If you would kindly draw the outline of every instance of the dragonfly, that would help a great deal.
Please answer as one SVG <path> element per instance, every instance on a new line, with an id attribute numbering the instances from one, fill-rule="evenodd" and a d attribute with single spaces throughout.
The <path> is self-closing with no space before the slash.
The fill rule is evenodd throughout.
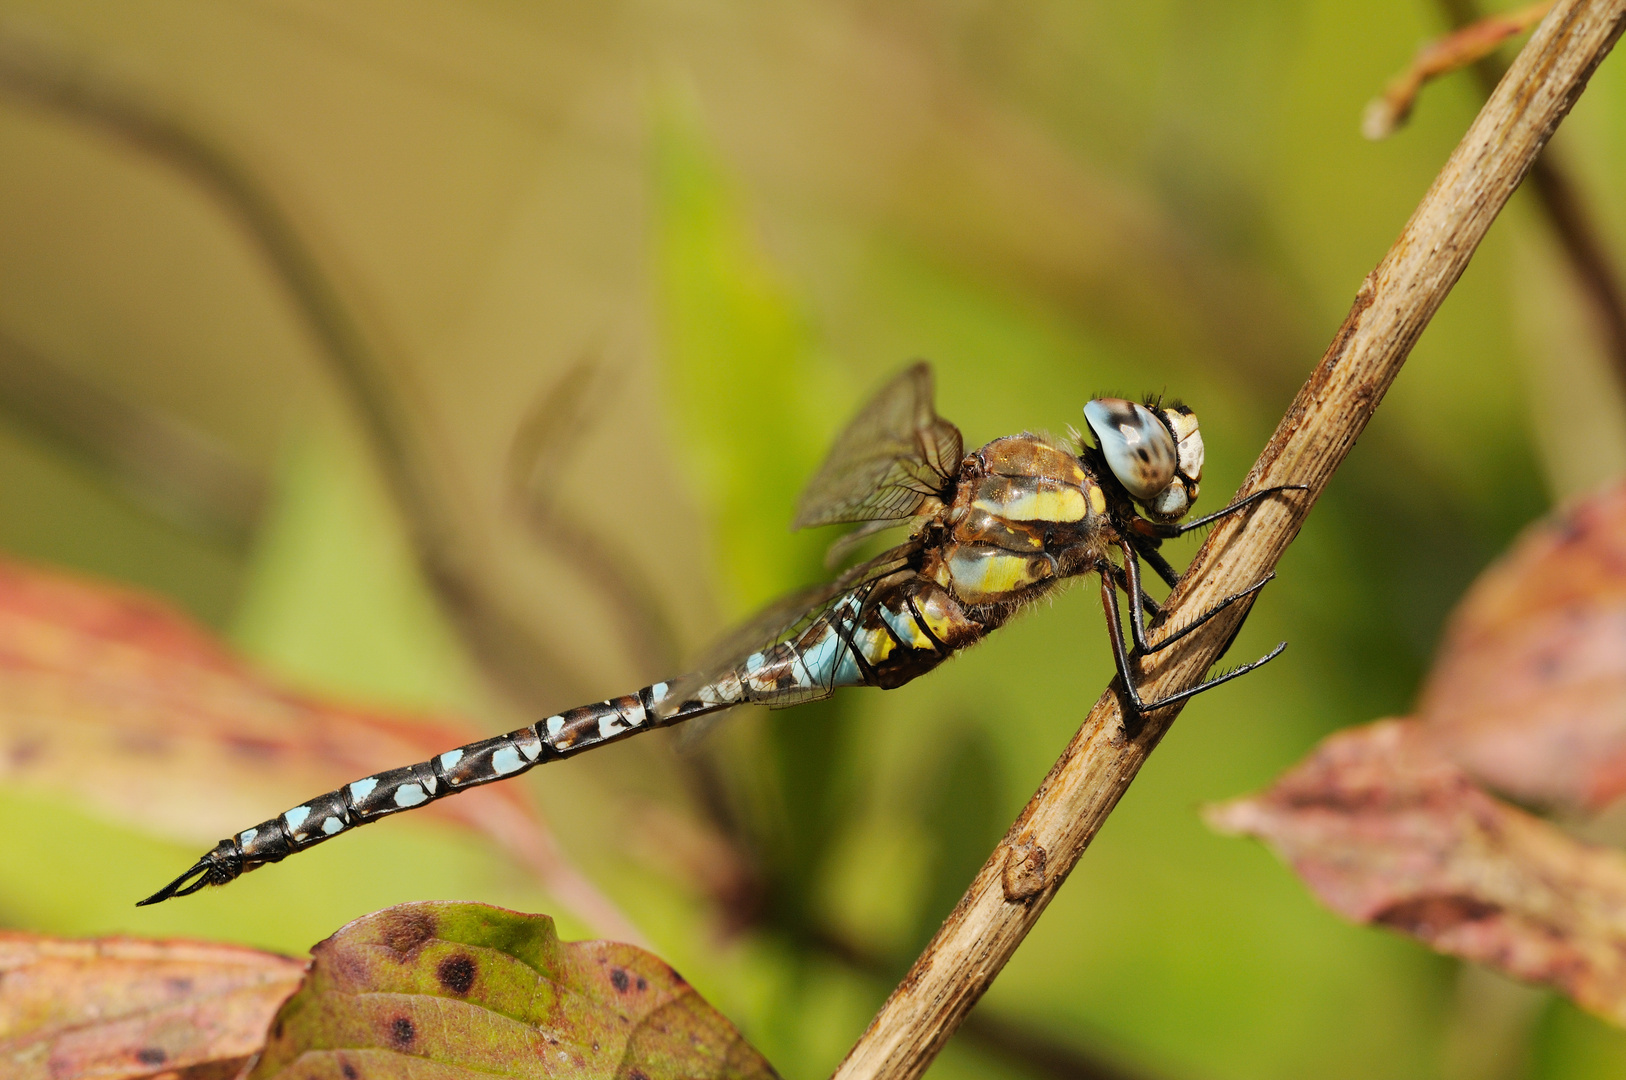
<path id="1" fill-rule="evenodd" d="M 1075 578 L 1097 573 L 1117 676 L 1114 683 L 1129 712 L 1140 717 L 1252 672 L 1282 653 L 1285 641 L 1263 657 L 1161 698 L 1145 700 L 1135 678 L 1139 659 L 1167 648 L 1272 580 L 1270 574 L 1152 641 L 1163 612 L 1143 587 L 1142 561 L 1172 589 L 1180 577 L 1158 550 L 1161 544 L 1301 485 L 1262 488 L 1203 518 L 1182 522 L 1198 496 L 1205 451 L 1196 415 L 1180 402 L 1095 398 L 1082 409 L 1093 444 L 1073 430 L 1068 441 L 1033 433 L 1005 436 L 965 455 L 960 429 L 935 413 L 932 371 L 921 361 L 894 378 L 850 421 L 800 499 L 792 527 L 856 524 L 831 550 L 835 564 L 886 528 L 908 526 L 907 539 L 825 582 L 776 602 L 736 631 L 689 675 L 557 714 L 509 733 L 454 748 L 426 761 L 360 778 L 226 839 L 140 905 L 149 905 L 230 881 L 365 824 L 631 736 L 753 703 L 780 709 L 827 698 L 843 686 L 899 687 L 936 668 Z M 1124 633 L 1119 591 L 1127 595 L 1129 640 Z"/>

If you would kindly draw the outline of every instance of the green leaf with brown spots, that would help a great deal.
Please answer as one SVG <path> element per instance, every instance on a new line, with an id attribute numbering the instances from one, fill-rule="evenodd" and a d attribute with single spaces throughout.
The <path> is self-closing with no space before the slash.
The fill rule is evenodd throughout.
<path id="1" fill-rule="evenodd" d="M 249 1080 L 386 1080 L 390 1078 L 595 1077 L 642 1080 L 775 1077 L 767 1061 L 676 972 L 649 953 L 633 946 L 605 941 L 560 942 L 551 918 L 471 903 L 426 902 L 390 908 L 359 919 L 314 948 L 311 975 L 274 1020 L 267 1045 Z"/>

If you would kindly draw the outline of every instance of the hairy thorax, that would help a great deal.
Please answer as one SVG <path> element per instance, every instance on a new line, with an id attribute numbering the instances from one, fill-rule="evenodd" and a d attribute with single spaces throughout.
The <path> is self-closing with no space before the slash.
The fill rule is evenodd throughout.
<path id="1" fill-rule="evenodd" d="M 1016 605 L 1035 598 L 1060 580 L 1092 568 L 1100 548 L 1099 536 L 1107 525 L 1106 496 L 1072 450 L 1044 436 L 1025 434 L 997 439 L 963 459 L 953 499 L 924 526 L 937 542 L 929 544 L 922 575 L 942 586 L 967 608 Z"/>

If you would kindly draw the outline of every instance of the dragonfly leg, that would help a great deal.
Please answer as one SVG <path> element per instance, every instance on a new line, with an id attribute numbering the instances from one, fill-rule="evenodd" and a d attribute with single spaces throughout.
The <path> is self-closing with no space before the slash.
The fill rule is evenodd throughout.
<path id="1" fill-rule="evenodd" d="M 1155 645 L 1148 644 L 1145 634 L 1147 629 L 1141 612 L 1135 610 L 1135 603 L 1131 602 L 1131 627 L 1137 653 L 1147 655 L 1160 651 L 1197 629 L 1231 604 L 1256 592 L 1276 576 L 1271 572 L 1244 590 L 1229 595 L 1179 629 L 1170 633 Z M 1157 552 L 1151 549 L 1141 550 L 1133 540 L 1125 539 L 1122 543 L 1126 567 L 1125 577 L 1134 583 L 1125 587 L 1125 592 L 1130 594 L 1139 589 L 1139 566 L 1131 566 L 1136 556 L 1141 554 L 1161 574 L 1166 567 L 1172 575 L 1172 570 Z M 1154 617 L 1160 613 L 1154 608 L 1150 608 Z M 1144 602 L 1145 593 L 1140 592 Z"/>
<path id="2" fill-rule="evenodd" d="M 1286 643 L 1282 642 L 1266 656 L 1187 689 L 1150 702 L 1143 701 L 1136 689 L 1131 664 L 1131 655 L 1124 639 L 1116 589 L 1108 574 L 1102 573 L 1102 596 L 1115 663 L 1126 698 L 1136 715 L 1143 715 L 1182 701 L 1253 671 L 1276 657 L 1285 649 Z"/>
<path id="3" fill-rule="evenodd" d="M 1132 539 L 1131 544 L 1139 557 L 1145 560 L 1171 589 L 1177 585 L 1181 576 L 1159 552 L 1148 544 L 1142 547 L 1143 542 L 1137 542 Z"/>
<path id="4" fill-rule="evenodd" d="M 1275 577 L 1274 572 L 1270 572 L 1245 589 L 1227 596 L 1180 628 L 1171 632 L 1156 644 L 1149 646 L 1137 639 L 1137 650 L 1144 655 L 1161 651 L 1197 629 L 1232 604 L 1259 591 Z"/>
<path id="5" fill-rule="evenodd" d="M 1135 526 L 1146 534 L 1161 539 L 1172 539 L 1204 527 L 1224 517 L 1244 509 L 1269 496 L 1286 491 L 1309 491 L 1308 485 L 1293 484 L 1276 486 L 1258 490 L 1214 512 L 1192 521 L 1180 524 L 1167 524 L 1148 521 L 1142 518 L 1136 518 Z"/>
<path id="6" fill-rule="evenodd" d="M 1114 583 L 1128 595 L 1138 594 L 1141 607 L 1155 619 L 1161 614 L 1161 605 L 1140 587 L 1137 572 L 1133 584 L 1128 572 L 1123 568 L 1113 565 L 1111 571 Z"/>
<path id="7" fill-rule="evenodd" d="M 1135 551 L 1126 541 L 1121 544 L 1124 556 L 1124 562 L 1121 572 L 1124 579 L 1122 586 L 1129 599 L 1131 633 L 1136 654 L 1151 653 L 1146 640 L 1146 605 L 1150 598 L 1146 596 L 1141 585 L 1140 570 Z M 1152 608 L 1154 617 L 1159 614 L 1155 604 Z"/>

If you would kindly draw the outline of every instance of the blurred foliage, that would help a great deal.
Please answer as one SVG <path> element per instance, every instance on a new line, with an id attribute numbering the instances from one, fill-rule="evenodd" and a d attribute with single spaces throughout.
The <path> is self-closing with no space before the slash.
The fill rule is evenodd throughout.
<path id="1" fill-rule="evenodd" d="M 786 532 L 797 490 L 858 401 L 913 356 L 937 364 L 940 408 L 975 444 L 1023 428 L 1065 429 L 1093 393 L 1169 390 L 1200 410 L 1210 459 L 1203 506 L 1221 506 L 1475 109 L 1477 89 L 1463 76 L 1429 87 L 1408 130 L 1381 146 L 1359 137 L 1359 109 L 1445 19 L 1427 2 L 867 3 L 452 4 L 4 1 L 0 36 L 115 81 L 251 170 L 377 341 L 457 534 L 455 557 L 497 586 L 570 682 L 515 701 L 487 688 L 423 559 L 362 408 L 277 271 L 221 198 L 159 155 L 58 110 L 0 93 L 0 334 L 110 397 L 193 433 L 273 492 L 249 543 L 168 514 L 98 463 L 132 458 L 72 452 L 13 407 L 0 409 L 0 547 L 169 594 L 289 679 L 342 696 L 472 711 L 493 729 L 660 678 L 619 635 L 625 613 L 558 547 L 539 546 L 515 515 L 505 463 L 537 395 L 588 356 L 606 370 L 605 390 L 551 482 L 550 500 L 632 566 L 689 652 L 762 600 L 817 578 L 826 537 Z M 1337 922 L 1264 852 L 1208 834 L 1194 807 L 1261 786 L 1332 729 L 1406 710 L 1450 606 L 1487 561 L 1554 499 L 1593 486 L 1626 466 L 1626 412 L 1549 235 L 1522 195 L 1495 228 L 1256 608 L 1237 656 L 1289 639 L 1280 662 L 1190 707 L 980 1009 L 1148 1077 L 1467 1077 L 1446 1049 L 1482 1019 L 1449 963 L 1391 936 Z M 692 755 L 653 735 L 541 771 L 526 782 L 575 858 L 675 966 L 790 1078 L 828 1073 L 1047 768 L 1111 671 L 1096 605 L 1068 594 L 917 685 L 726 723 Z M 60 933 L 188 934 L 301 951 L 348 919 L 398 901 L 457 897 L 558 914 L 518 870 L 432 824 L 392 821 L 200 897 L 139 911 L 129 905 L 195 856 L 55 798 L 0 792 L 0 921 Z M 1557 140 L 1610 251 L 1626 251 L 1626 67 L 1608 61 Z M 1560 1004 L 1536 1005 L 1525 1076 L 1618 1076 L 1626 1038 Z M 955 1040 L 933 1076 L 1032 1075 L 970 1037 Z"/>

